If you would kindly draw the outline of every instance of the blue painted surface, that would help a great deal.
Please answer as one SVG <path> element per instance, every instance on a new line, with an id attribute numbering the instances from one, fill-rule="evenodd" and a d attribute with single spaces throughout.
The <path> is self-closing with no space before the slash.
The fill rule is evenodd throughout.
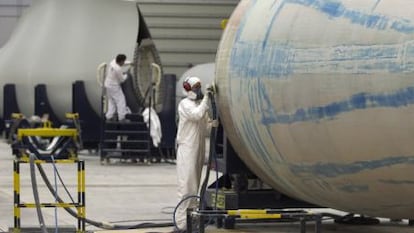
<path id="1" fill-rule="evenodd" d="M 261 45 L 254 43 L 249 43 L 237 42 L 234 46 L 232 51 L 230 65 L 232 74 L 232 78 L 243 79 L 248 79 L 254 77 L 259 77 L 266 76 L 274 78 L 287 77 L 293 73 L 293 68 L 289 65 L 293 63 L 293 49 L 286 47 L 278 47 L 274 46 L 262 49 L 267 52 L 261 52 L 262 50 Z"/>
<path id="2" fill-rule="evenodd" d="M 278 16 L 285 6 L 287 4 L 297 4 L 313 8 L 328 16 L 331 19 L 343 18 L 348 19 L 350 23 L 360 25 L 371 29 L 384 30 L 388 29 L 407 34 L 414 33 L 414 22 L 408 19 L 400 18 L 397 16 L 387 16 L 379 14 L 373 14 L 373 12 L 382 0 L 377 0 L 373 5 L 370 12 L 365 12 L 353 9 L 346 8 L 340 1 L 324 0 L 283 0 L 273 14 L 270 23 L 267 27 L 267 31 L 263 41 L 263 49 L 265 49 L 267 44 L 269 35 L 272 30 Z M 255 0 L 253 4 L 258 3 Z M 273 7 L 277 1 L 274 1 Z"/>
<path id="3" fill-rule="evenodd" d="M 260 79 L 253 79 L 248 82 L 244 82 L 245 87 L 248 91 L 246 93 L 248 98 L 249 108 L 245 108 L 248 112 L 255 116 L 260 116 L 263 114 L 269 114 L 274 115 L 273 109 L 271 106 L 270 97 L 268 96 L 265 84 L 262 83 Z M 282 155 L 279 150 L 274 137 L 272 134 L 271 127 L 268 125 L 264 125 L 260 123 L 256 122 L 256 119 L 247 117 L 243 117 L 241 125 L 243 125 L 244 132 L 250 135 L 266 137 L 272 143 L 271 145 L 267 144 L 260 143 L 260 147 L 264 148 L 263 151 L 266 151 L 266 162 L 270 162 L 272 157 L 275 162 L 281 162 L 284 160 Z M 247 127 L 244 125 L 252 125 L 255 127 L 248 127 L 255 130 L 256 132 L 246 131 Z M 249 140 L 245 143 L 251 144 L 256 140 Z M 260 135 L 256 135 L 257 131 L 263 133 Z M 257 128 L 260 127 L 260 130 Z M 259 124 L 259 126 L 256 125 Z"/>
<path id="4" fill-rule="evenodd" d="M 414 185 L 414 180 L 395 180 L 387 179 L 389 180 L 380 179 L 379 182 L 382 183 L 396 185 Z"/>
<path id="5" fill-rule="evenodd" d="M 386 30 L 390 29 L 399 32 L 409 34 L 414 33 L 414 25 L 412 21 L 408 19 L 404 19 L 397 16 L 388 16 L 369 12 L 365 12 L 353 9 L 349 9 L 344 6 L 340 1 L 326 0 L 285 0 L 285 3 L 289 3 L 298 4 L 305 6 L 310 7 L 319 11 L 327 15 L 332 19 L 337 18 L 341 18 L 348 19 L 351 23 L 360 25 L 368 28 L 380 30 Z M 372 5 L 374 10 L 379 3 L 379 1 Z"/>
<path id="6" fill-rule="evenodd" d="M 339 46 L 328 48 L 299 49 L 286 44 L 266 44 L 266 48 L 262 48 L 260 43 L 243 41 L 241 38 L 237 38 L 231 53 L 230 70 L 230 79 L 234 82 L 241 82 L 240 89 L 235 92 L 230 88 L 230 93 L 247 93 L 249 97 L 249 106 L 253 113 L 257 111 L 262 115 L 262 121 L 263 125 L 278 124 L 289 124 L 297 122 L 327 120 L 331 120 L 340 114 L 363 109 L 383 107 L 399 108 L 414 104 L 414 88 L 410 87 L 390 93 L 358 93 L 344 100 L 321 106 L 316 106 L 308 108 L 300 108 L 292 113 L 277 113 L 268 94 L 270 90 L 263 86 L 253 87 L 250 81 L 273 80 L 286 80 L 294 74 L 318 74 L 323 73 L 336 74 L 376 74 L 414 73 L 414 43 L 409 42 L 381 46 L 375 45 L 359 45 Z M 238 99 L 234 99 L 234 103 L 238 105 Z M 327 5 L 326 7 L 331 8 L 336 6 Z M 238 34 L 240 37 L 240 29 Z"/>
<path id="7" fill-rule="evenodd" d="M 377 7 L 378 5 L 381 1 L 382 0 L 377 0 L 376 2 L 371 9 L 371 11 L 374 11 Z"/>
<path id="8" fill-rule="evenodd" d="M 414 24 L 409 20 L 396 17 L 365 13 L 360 11 L 346 8 L 340 1 L 324 0 L 284 0 L 278 6 L 274 6 L 266 13 L 270 14 L 268 22 L 262 22 L 267 30 L 265 37 L 258 41 L 251 42 L 245 41 L 241 37 L 247 21 L 251 17 L 252 7 L 246 12 L 246 16 L 241 20 L 239 28 L 235 36 L 235 43 L 232 50 L 230 67 L 236 72 L 236 76 L 244 78 L 265 76 L 274 79 L 286 78 L 293 74 L 304 74 L 322 72 L 360 74 L 379 73 L 414 72 L 414 46 L 408 42 L 400 44 L 378 46 L 374 44 L 370 45 L 359 44 L 340 45 L 332 47 L 314 49 L 298 48 L 288 42 L 284 44 L 275 44 L 269 43 L 269 37 L 273 28 L 277 26 L 277 17 L 286 4 L 298 4 L 315 9 L 329 16 L 333 20 L 340 18 L 348 18 L 350 23 L 363 25 L 369 28 L 381 30 L 393 29 L 401 33 L 414 33 Z M 377 6 L 380 0 L 373 3 L 373 9 Z M 251 4 L 260 4 L 257 0 Z M 405 51 L 402 58 L 401 51 Z M 342 61 L 349 61 L 348 64 Z"/>
<path id="9" fill-rule="evenodd" d="M 414 164 L 414 156 L 401 156 L 399 157 L 390 157 L 378 160 L 364 161 L 359 161 L 348 164 L 330 163 L 318 163 L 309 165 L 301 164 L 302 165 L 295 164 L 290 166 L 291 172 L 299 176 L 314 176 L 324 178 L 334 178 L 345 175 L 356 174 L 361 172 L 383 168 L 390 167 L 398 165 L 402 165 L 407 166 L 407 164 Z"/>
<path id="10" fill-rule="evenodd" d="M 268 110 L 264 110 L 262 114 L 262 122 L 264 125 L 277 124 L 289 124 L 308 121 L 332 120 L 341 114 L 356 110 L 360 110 L 372 108 L 379 108 L 383 107 L 392 108 L 397 108 L 409 106 L 414 104 L 414 87 L 408 87 L 403 89 L 398 90 L 391 93 L 377 94 L 360 93 L 353 95 L 349 98 L 341 101 L 333 102 L 327 105 L 304 108 L 297 109 L 294 113 L 277 113 L 274 109 Z M 264 99 L 267 103 L 269 100 Z"/>
<path id="11" fill-rule="evenodd" d="M 250 152 L 255 155 L 256 155 L 258 160 L 261 160 L 264 170 L 265 168 L 274 179 L 278 179 L 281 185 L 286 188 L 288 187 L 293 188 L 292 183 L 288 180 L 280 176 L 281 174 L 275 168 L 276 163 L 280 164 L 275 154 L 269 152 L 269 145 L 265 145 L 263 140 L 261 140 L 261 135 L 259 135 L 259 131 L 257 128 L 256 123 L 253 119 L 246 117 L 248 116 L 243 116 L 240 123 L 243 134 L 245 138 L 245 142 L 252 151 Z"/>
<path id="12" fill-rule="evenodd" d="M 369 186 L 367 185 L 353 185 L 349 184 L 351 185 L 346 185 L 338 187 L 338 189 L 344 192 L 350 193 L 354 193 L 367 192 L 369 191 Z"/>
<path id="13" fill-rule="evenodd" d="M 306 49 L 302 48 L 295 48 L 288 44 L 269 44 L 263 49 L 261 43 L 241 41 L 237 41 L 232 49 L 230 65 L 232 77 L 236 79 L 249 79 L 255 77 L 263 77 L 274 80 L 285 80 L 296 74 L 374 74 L 379 73 L 384 74 L 409 73 L 414 72 L 414 43 L 409 42 L 398 44 L 380 46 L 376 45 L 353 45 Z"/>
<path id="14" fill-rule="evenodd" d="M 241 123 L 244 134 L 246 138 L 246 143 L 250 145 L 255 145 L 251 147 L 253 151 L 252 152 L 260 157 L 263 162 L 263 163 L 269 171 L 273 171 L 273 167 L 272 166 L 273 162 L 272 158 L 272 154 L 269 152 L 267 147 L 261 139 L 260 141 L 261 138 L 259 134 L 260 131 L 258 130 L 255 122 L 247 117 L 248 116 L 242 116 L 243 119 Z M 273 175 L 277 176 L 276 172 Z"/>

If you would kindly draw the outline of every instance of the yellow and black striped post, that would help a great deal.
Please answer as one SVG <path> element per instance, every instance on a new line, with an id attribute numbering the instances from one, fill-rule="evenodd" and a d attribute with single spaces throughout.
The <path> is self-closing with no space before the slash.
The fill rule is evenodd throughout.
<path id="1" fill-rule="evenodd" d="M 20 175 L 19 162 L 18 160 L 14 160 L 14 176 L 13 174 L 14 184 L 14 228 L 13 233 L 20 233 L 20 218 L 21 214 L 19 205 L 20 203 Z"/>
<path id="2" fill-rule="evenodd" d="M 81 233 L 85 232 L 85 221 L 86 217 L 85 210 L 85 166 L 84 161 L 79 160 L 77 156 L 77 152 L 79 148 L 78 143 L 80 143 L 80 132 L 78 127 L 75 129 L 71 128 L 65 129 L 55 128 L 51 128 L 50 122 L 46 122 L 42 128 L 22 128 L 17 131 L 18 152 L 17 157 L 14 161 L 14 226 L 13 233 L 21 233 L 21 208 L 36 208 L 36 203 L 21 203 L 20 196 L 20 163 L 30 163 L 29 154 L 27 153 L 32 153 L 40 157 L 33 162 L 38 165 L 48 163 L 71 164 L 77 164 L 78 188 L 78 202 L 74 203 L 65 203 L 61 202 L 51 203 L 39 203 L 40 207 L 45 208 L 49 207 L 56 208 L 76 208 L 77 210 L 78 227 L 77 232 Z M 69 152 L 69 156 L 65 155 L 60 158 L 61 154 L 57 152 L 57 155 L 51 154 L 46 155 L 40 154 L 36 146 L 31 145 L 31 143 L 24 140 L 24 138 L 36 136 L 51 138 L 54 137 L 63 137 L 69 140 L 62 146 L 65 151 Z M 75 113 L 76 114 L 67 114 L 66 117 L 74 120 L 79 120 L 79 114 Z M 18 115 L 17 114 L 13 118 L 20 119 L 24 118 L 22 114 Z"/>
<path id="3" fill-rule="evenodd" d="M 78 213 L 77 214 L 78 224 L 77 233 L 86 233 L 85 221 L 86 217 L 85 208 L 85 162 L 77 159 L 62 159 L 60 160 L 49 161 L 45 160 L 35 160 L 36 164 L 52 163 L 52 162 L 60 164 L 70 164 L 77 163 L 78 189 L 78 203 L 40 203 L 40 207 L 45 208 L 76 208 Z M 27 156 L 22 157 L 14 160 L 14 226 L 13 233 L 21 233 L 21 223 L 20 219 L 21 213 L 21 208 L 36 208 L 36 203 L 20 203 L 20 163 L 29 163 L 29 160 Z"/>
<path id="4" fill-rule="evenodd" d="M 85 220 L 86 216 L 85 209 L 85 166 L 84 161 L 78 161 L 78 200 L 79 206 L 77 207 L 78 215 L 78 230 L 80 230 L 80 232 L 85 232 Z"/>
<path id="5" fill-rule="evenodd" d="M 86 214 L 86 200 L 85 196 L 86 190 L 85 171 L 85 165 L 84 161 L 81 161 L 82 167 L 82 214 L 83 212 L 82 219 L 82 229 L 84 233 L 86 228 L 85 224 Z"/>

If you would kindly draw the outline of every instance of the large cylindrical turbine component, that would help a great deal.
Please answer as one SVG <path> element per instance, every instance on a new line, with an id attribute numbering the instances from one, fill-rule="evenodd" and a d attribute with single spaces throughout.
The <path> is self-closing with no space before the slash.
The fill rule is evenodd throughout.
<path id="1" fill-rule="evenodd" d="M 361 1 L 317 0 L 242 0 L 233 14 L 228 24 L 220 45 L 216 62 L 219 107 L 224 127 L 235 149 L 250 168 L 265 181 L 282 192 L 315 204 L 367 215 L 396 218 L 414 218 L 414 26 L 413 1 L 404 0 Z"/>
<path id="2" fill-rule="evenodd" d="M 33 114 L 34 104 L 34 86 L 40 83 L 46 84 L 51 105 L 58 115 L 63 118 L 65 112 L 71 111 L 72 101 L 72 83 L 76 80 L 84 81 L 89 100 L 96 111 L 100 111 L 101 88 L 96 80 L 97 66 L 103 62 L 109 63 L 118 53 L 125 53 L 129 60 L 133 60 L 140 64 L 133 64 L 140 70 L 133 73 L 137 76 L 140 72 L 150 77 L 140 77 L 142 82 L 134 83 L 137 86 L 151 83 L 146 79 L 151 78 L 151 62 L 159 63 L 159 58 L 157 52 L 147 37 L 150 36 L 148 30 L 139 27 L 145 24 L 140 16 L 135 2 L 119 0 L 36 0 L 20 21 L 8 43 L 0 51 L 0 88 L 6 83 L 12 83 L 16 84 L 18 102 L 22 112 L 27 115 Z M 144 38 L 137 38 L 140 31 L 145 33 Z M 145 86 L 138 91 L 145 93 Z M 136 43 L 142 43 L 143 48 L 138 47 Z M 0 104 L 4 96 L 0 95 Z M 0 113 L 4 106 L 0 105 Z M 140 52 L 138 58 L 136 52 Z"/>

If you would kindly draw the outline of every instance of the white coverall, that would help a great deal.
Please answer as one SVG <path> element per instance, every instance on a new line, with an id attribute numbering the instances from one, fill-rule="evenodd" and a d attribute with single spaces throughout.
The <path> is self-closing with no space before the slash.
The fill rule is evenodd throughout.
<path id="1" fill-rule="evenodd" d="M 158 147 L 161 142 L 162 136 L 162 130 L 160 121 L 158 115 L 154 109 L 152 107 L 150 108 L 147 107 L 142 113 L 143 118 L 148 128 L 150 124 L 150 133 L 153 143 L 154 147 Z M 151 111 L 151 123 L 149 117 L 150 113 Z"/>
<path id="2" fill-rule="evenodd" d="M 107 74 L 105 80 L 104 85 L 106 89 L 106 94 L 108 102 L 108 109 L 105 115 L 106 119 L 112 118 L 116 111 L 118 114 L 118 119 L 119 121 L 123 120 L 128 112 L 125 97 L 121 87 L 121 83 L 127 79 L 127 76 L 123 74 L 121 66 L 118 65 L 114 59 L 110 63 L 107 70 Z"/>
<path id="3" fill-rule="evenodd" d="M 202 169 L 205 156 L 205 136 L 207 125 L 208 96 L 207 93 L 201 101 L 201 102 L 193 100 L 188 97 L 180 101 L 178 108 L 179 118 L 178 130 L 176 139 L 177 143 L 177 157 L 176 164 L 177 170 L 178 192 L 179 201 L 191 195 L 198 195 L 198 191 L 200 183 Z M 177 227 L 182 230 L 186 229 L 186 212 L 187 208 L 196 208 L 197 203 L 196 199 L 192 198 L 180 205 L 176 212 L 176 219 Z"/>

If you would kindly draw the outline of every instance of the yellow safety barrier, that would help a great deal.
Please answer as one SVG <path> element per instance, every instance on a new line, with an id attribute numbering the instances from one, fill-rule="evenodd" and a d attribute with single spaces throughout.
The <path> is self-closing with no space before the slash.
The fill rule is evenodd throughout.
<path id="1" fill-rule="evenodd" d="M 239 210 L 229 210 L 228 209 L 227 214 L 231 216 L 235 216 L 245 214 L 266 214 L 267 212 L 266 210 L 262 209 L 241 209 Z"/>
<path id="2" fill-rule="evenodd" d="M 35 163 L 39 164 L 42 163 L 61 163 L 66 164 L 71 163 L 75 163 L 78 165 L 77 168 L 78 183 L 77 187 L 78 197 L 78 201 L 75 203 L 40 203 L 40 207 L 45 208 L 69 208 L 73 207 L 77 209 L 78 214 L 77 216 L 78 220 L 78 224 L 77 233 L 82 233 L 86 232 L 85 220 L 86 216 L 85 205 L 85 168 L 84 161 L 76 159 L 66 159 L 64 160 L 47 161 L 43 160 L 35 160 Z M 20 163 L 29 163 L 29 160 L 26 158 L 14 159 L 14 162 L 14 215 L 14 226 L 13 233 L 21 233 L 21 208 L 36 208 L 36 203 L 21 203 L 20 196 Z"/>
<path id="3" fill-rule="evenodd" d="M 39 205 L 41 206 L 39 207 L 46 208 L 51 208 L 58 207 L 63 208 L 78 207 L 79 205 L 75 203 L 74 204 L 70 203 L 43 203 Z M 18 205 L 20 206 L 18 207 L 23 208 L 36 208 L 36 204 L 34 203 L 23 203 Z"/>
<path id="4" fill-rule="evenodd" d="M 54 160 L 54 163 L 59 164 L 72 164 L 74 163 L 74 159 L 57 159 L 59 160 Z M 20 161 L 23 163 L 29 163 L 30 161 L 29 156 L 25 155 L 20 158 Z M 37 164 L 41 164 L 50 163 L 50 161 L 42 160 L 35 160 L 34 162 Z M 75 160 L 76 162 L 76 159 Z"/>
<path id="5" fill-rule="evenodd" d="M 78 183 L 77 188 L 78 199 L 76 203 L 40 203 L 40 207 L 45 208 L 76 208 L 78 222 L 77 233 L 85 233 L 85 221 L 86 217 L 85 204 L 85 166 L 84 161 L 78 159 L 76 154 L 77 148 L 73 143 L 69 143 L 67 148 L 68 157 L 49 160 L 47 159 L 39 158 L 34 161 L 35 164 L 55 163 L 58 164 L 77 164 L 77 179 Z M 14 161 L 14 172 L 13 176 L 14 182 L 14 226 L 13 233 L 21 233 L 21 208 L 36 208 L 36 203 L 21 203 L 20 196 L 20 163 L 30 163 L 29 153 L 34 153 L 36 152 L 26 150 L 25 144 L 19 149 L 21 156 L 16 158 Z M 45 121 L 42 128 L 22 128 L 17 130 L 17 139 L 19 143 L 24 142 L 23 138 L 36 136 L 49 138 L 54 137 L 65 137 L 70 138 L 75 142 L 77 142 L 79 137 L 79 129 L 69 129 L 51 128 L 52 125 L 50 121 Z M 66 118 L 76 121 L 79 117 L 79 113 L 67 113 Z M 14 114 L 13 117 L 17 119 L 21 119 L 25 116 L 21 114 Z M 46 154 L 45 158 L 49 158 L 49 154 Z M 53 158 L 51 153 L 50 157 Z"/>
<path id="6" fill-rule="evenodd" d="M 78 135 L 78 131 L 75 129 L 68 129 L 48 128 L 31 128 L 29 129 L 19 129 L 18 132 L 18 140 L 22 140 L 23 137 L 30 136 L 50 137 L 61 136 L 71 137 L 76 140 L 76 139 Z"/>
<path id="7" fill-rule="evenodd" d="M 253 209 L 241 209 L 239 210 L 228 210 L 227 213 L 230 216 L 238 216 L 239 218 L 246 219 L 278 219 L 282 218 L 282 214 L 268 213 L 267 210 Z"/>
<path id="8" fill-rule="evenodd" d="M 234 228 L 237 219 L 241 221 L 256 222 L 264 221 L 267 222 L 279 222 L 285 220 L 292 221 L 296 221 L 300 222 L 300 233 L 306 233 L 306 221 L 315 221 L 315 233 L 321 233 L 321 227 L 323 215 L 322 213 L 313 213 L 302 210 L 266 209 L 248 209 L 226 210 L 199 210 L 187 209 L 187 232 L 192 232 L 193 226 L 193 217 L 196 216 L 200 219 L 207 217 L 213 218 L 217 218 L 218 222 L 225 225 L 229 228 Z M 197 221 L 199 233 L 204 233 L 205 226 L 204 221 Z"/>
<path id="9" fill-rule="evenodd" d="M 77 113 L 66 113 L 65 117 L 68 119 L 74 119 L 72 120 L 79 119 L 79 114 Z"/>
<path id="10" fill-rule="evenodd" d="M 12 113 L 11 116 L 12 119 L 23 119 L 24 117 L 24 115 L 20 113 Z"/>

